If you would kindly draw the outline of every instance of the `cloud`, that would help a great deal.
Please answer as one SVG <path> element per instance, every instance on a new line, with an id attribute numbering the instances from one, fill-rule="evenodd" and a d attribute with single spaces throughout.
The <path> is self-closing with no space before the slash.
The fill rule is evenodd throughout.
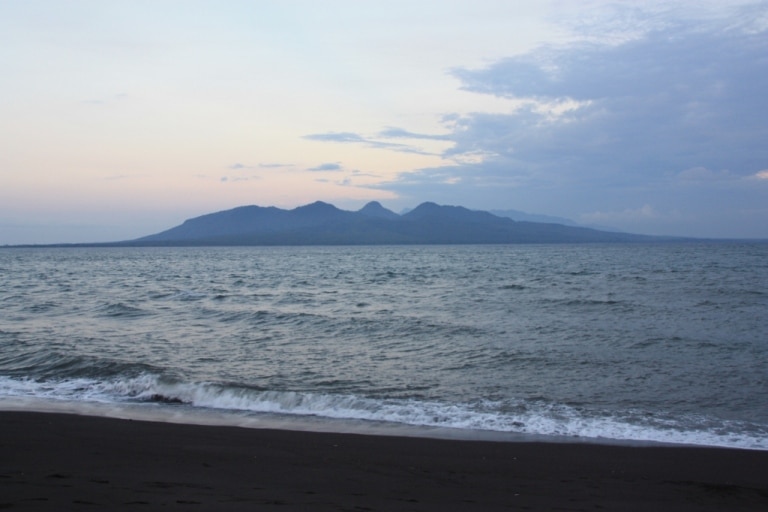
<path id="1" fill-rule="evenodd" d="M 228 165 L 228 169 L 235 170 L 252 170 L 268 168 L 273 168 L 292 167 L 294 164 L 276 163 L 260 163 L 256 165 L 246 165 L 238 162 L 229 166 Z"/>
<path id="2" fill-rule="evenodd" d="M 356 169 L 351 171 L 351 174 L 356 177 L 366 177 L 370 178 L 381 179 L 382 175 L 369 172 L 364 172 L 358 169 Z"/>
<path id="3" fill-rule="evenodd" d="M 768 154 L 766 121 L 768 97 L 759 91 L 768 90 L 768 38 L 763 34 L 750 34 L 732 30 L 701 32 L 692 27 L 685 31 L 660 31 L 620 45 L 583 44 L 506 59 L 481 70 L 454 70 L 465 90 L 502 97 L 529 100 L 529 105 L 509 114 L 472 114 L 458 118 L 453 124 L 455 145 L 449 154 L 482 151 L 494 157 L 527 164 L 543 164 L 553 176 L 566 172 L 619 172 L 627 182 L 647 179 L 647 175 L 698 167 L 729 169 L 742 176 L 764 167 Z M 578 101 L 578 107 L 554 116 L 544 114 L 537 106 L 547 102 Z"/>
<path id="4" fill-rule="evenodd" d="M 283 163 L 259 163 L 257 168 L 273 168 L 292 167 L 293 165 L 294 164 Z"/>
<path id="5" fill-rule="evenodd" d="M 343 167 L 338 163 L 326 163 L 307 169 L 309 171 L 340 171 Z"/>
<path id="6" fill-rule="evenodd" d="M 542 48 L 527 54 L 506 58 L 479 69 L 453 69 L 464 91 L 514 100 L 509 111 L 446 114 L 442 120 L 452 144 L 442 155 L 453 163 L 440 168 L 423 169 L 385 187 L 414 197 L 431 189 L 448 194 L 440 184 L 462 182 L 464 195 L 477 197 L 481 188 L 487 192 L 486 202 L 517 199 L 544 204 L 537 209 L 551 211 L 551 202 L 562 208 L 561 213 L 573 215 L 588 211 L 584 205 L 603 204 L 602 212 L 592 212 L 592 221 L 601 221 L 600 215 L 623 219 L 651 219 L 648 208 L 629 210 L 616 207 L 622 204 L 654 201 L 662 211 L 674 211 L 678 203 L 689 208 L 738 207 L 738 195 L 718 196 L 718 190 L 743 188 L 745 178 L 764 179 L 768 155 L 768 60 L 767 25 L 736 23 L 733 19 L 703 22 L 646 23 L 644 30 L 623 39 L 582 42 L 568 46 Z M 388 128 L 380 134 L 392 137 L 419 137 L 406 130 Z M 751 192 L 748 200 L 758 204 L 761 199 Z M 763 3 L 762 20 L 768 10 Z"/>
<path id="7" fill-rule="evenodd" d="M 465 92 L 505 99 L 506 109 L 468 112 L 442 112 L 440 134 L 423 133 L 403 127 L 386 127 L 371 136 L 351 131 L 307 135 L 310 140 L 359 145 L 395 151 L 420 152 L 419 141 L 441 141 L 444 165 L 404 172 L 391 181 L 373 186 L 404 197 L 484 208 L 516 208 L 568 217 L 585 216 L 595 222 L 625 222 L 649 232 L 663 233 L 667 223 L 679 222 L 677 230 L 670 223 L 669 234 L 681 234 L 680 227 L 694 229 L 694 219 L 704 227 L 698 233 L 712 234 L 733 211 L 759 211 L 768 201 L 766 188 L 754 184 L 768 178 L 768 57 L 768 2 L 694 10 L 659 4 L 627 8 L 601 5 L 592 22 L 581 27 L 590 31 L 577 41 L 510 56 L 478 68 L 455 68 L 450 71 Z M 766 233 L 763 218 L 739 219 L 741 233 Z"/>
<path id="8" fill-rule="evenodd" d="M 330 132 L 326 133 L 304 135 L 303 139 L 325 142 L 348 143 L 362 144 L 367 147 L 378 149 L 382 149 L 406 153 L 411 153 L 425 155 L 434 155 L 434 153 L 426 151 L 411 145 L 389 142 L 380 140 L 376 140 L 377 137 L 365 137 L 356 133 L 346 132 Z M 378 138 L 387 138 L 379 135 Z"/>
<path id="9" fill-rule="evenodd" d="M 357 134 L 348 132 L 332 132 L 328 133 L 304 135 L 304 139 L 328 142 L 350 143 L 348 142 L 357 143 L 362 143 L 367 142 L 364 138 Z"/>
<path id="10" fill-rule="evenodd" d="M 451 139 L 449 134 L 436 135 L 434 134 L 425 134 L 412 132 L 402 128 L 390 127 L 378 133 L 378 137 L 385 138 L 403 138 L 416 139 L 431 140 L 450 141 Z"/>
<path id="11" fill-rule="evenodd" d="M 241 176 L 232 177 L 228 176 L 222 176 L 219 180 L 223 183 L 242 182 L 246 181 L 259 180 L 260 178 L 256 176 L 245 177 Z"/>

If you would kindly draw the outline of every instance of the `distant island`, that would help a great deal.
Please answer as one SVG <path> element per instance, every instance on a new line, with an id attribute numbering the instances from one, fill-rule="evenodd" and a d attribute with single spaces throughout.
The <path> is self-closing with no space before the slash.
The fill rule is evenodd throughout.
<path id="1" fill-rule="evenodd" d="M 159 233 L 128 241 L 96 245 L 149 246 L 250 246 L 273 245 L 387 245 L 410 244 L 496 244 L 649 242 L 683 240 L 677 239 L 606 231 L 551 222 L 518 221 L 483 211 L 475 211 L 459 206 L 447 206 L 426 202 L 402 215 L 387 209 L 374 200 L 357 211 L 346 211 L 324 202 L 318 201 L 289 210 L 273 207 L 245 206 L 192 218 L 177 226 Z"/>

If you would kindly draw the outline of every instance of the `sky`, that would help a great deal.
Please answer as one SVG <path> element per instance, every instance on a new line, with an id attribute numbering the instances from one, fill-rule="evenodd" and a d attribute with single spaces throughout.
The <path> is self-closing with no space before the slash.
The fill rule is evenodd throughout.
<path id="1" fill-rule="evenodd" d="M 103 242 L 130 239 L 162 231 L 195 216 L 250 204 L 291 208 L 321 200 L 352 211 L 375 199 L 396 213 L 426 201 L 484 210 L 516 209 L 634 233 L 731 238 L 768 238 L 768 1 L 726 0 L 635 1 L 559 0 L 348 0 L 202 1 L 0 0 L 0 244 Z"/>

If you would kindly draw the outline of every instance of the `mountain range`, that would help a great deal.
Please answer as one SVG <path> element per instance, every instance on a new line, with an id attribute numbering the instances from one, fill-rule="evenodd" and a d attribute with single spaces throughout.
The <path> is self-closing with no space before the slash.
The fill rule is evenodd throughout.
<path id="1" fill-rule="evenodd" d="M 245 206 L 192 218 L 175 227 L 159 233 L 120 243 L 120 245 L 219 245 L 223 246 L 250 245 L 366 245 L 389 244 L 497 244 L 532 243 L 641 242 L 669 240 L 666 238 L 606 231 L 551 222 L 517 221 L 482 211 L 475 211 L 459 206 L 447 206 L 426 202 L 401 215 L 385 208 L 378 202 L 370 202 L 358 211 L 346 211 L 324 202 L 319 201 L 289 210 L 273 207 Z"/>

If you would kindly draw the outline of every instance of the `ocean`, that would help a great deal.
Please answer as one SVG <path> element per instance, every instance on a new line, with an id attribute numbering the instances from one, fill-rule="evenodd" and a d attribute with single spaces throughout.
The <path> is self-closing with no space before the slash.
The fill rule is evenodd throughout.
<path id="1" fill-rule="evenodd" d="M 433 436 L 564 439 L 606 442 L 662 442 L 768 450 L 768 243 L 730 243 L 567 245 L 143 248 L 9 248 L 0 250 L 0 409 L 49 410 L 168 421 Z"/>

